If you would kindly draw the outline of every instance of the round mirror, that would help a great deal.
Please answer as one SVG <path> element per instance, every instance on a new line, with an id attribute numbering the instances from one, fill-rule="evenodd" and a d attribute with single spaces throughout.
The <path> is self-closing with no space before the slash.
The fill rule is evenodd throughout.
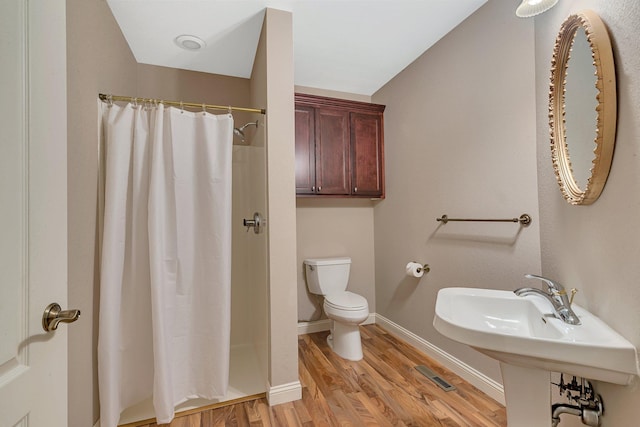
<path id="1" fill-rule="evenodd" d="M 562 25 L 555 44 L 552 62 L 549 110 L 552 159 L 553 165 L 562 194 L 569 203 L 576 205 L 592 204 L 600 195 L 608 177 L 615 141 L 616 115 L 616 93 L 615 74 L 612 50 L 606 27 L 598 16 L 589 10 L 568 17 Z"/>

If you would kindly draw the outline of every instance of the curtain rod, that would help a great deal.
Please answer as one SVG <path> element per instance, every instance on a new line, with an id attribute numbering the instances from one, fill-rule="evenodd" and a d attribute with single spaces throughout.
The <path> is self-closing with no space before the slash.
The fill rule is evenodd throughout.
<path id="1" fill-rule="evenodd" d="M 146 103 L 144 102 L 157 103 L 161 103 L 165 105 L 169 105 L 184 108 L 200 108 L 230 111 L 235 111 L 257 113 L 265 115 L 267 110 L 263 109 L 247 108 L 206 104 L 200 103 L 201 104 L 187 102 L 162 100 L 150 98 L 140 98 L 125 96 L 99 94 L 99 99 L 105 102 L 114 101 L 135 102 Z"/>

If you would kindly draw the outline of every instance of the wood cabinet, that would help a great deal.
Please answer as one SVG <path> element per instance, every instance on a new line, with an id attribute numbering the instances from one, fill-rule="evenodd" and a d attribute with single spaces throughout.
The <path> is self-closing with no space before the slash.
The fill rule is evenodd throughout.
<path id="1" fill-rule="evenodd" d="M 296 194 L 302 196 L 319 196 L 384 198 L 384 182 L 383 105 L 364 103 L 303 94 L 295 94 L 295 103 Z"/>

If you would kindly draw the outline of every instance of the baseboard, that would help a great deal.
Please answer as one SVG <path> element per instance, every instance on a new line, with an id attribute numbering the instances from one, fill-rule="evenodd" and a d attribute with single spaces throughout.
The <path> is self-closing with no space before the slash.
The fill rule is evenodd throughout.
<path id="1" fill-rule="evenodd" d="M 331 319 L 321 319 L 314 321 L 304 321 L 298 322 L 298 335 L 327 331 L 331 329 Z M 363 325 L 374 324 L 376 317 L 375 313 L 370 313 L 368 317 L 362 324 Z"/>
<path id="2" fill-rule="evenodd" d="M 416 335 L 410 331 L 378 314 L 375 314 L 375 323 L 396 337 L 412 345 L 440 363 L 447 368 L 495 400 L 504 405 L 505 403 L 504 388 L 501 384 L 487 376 L 422 338 Z"/>
<path id="3" fill-rule="evenodd" d="M 271 387 L 269 387 L 267 393 L 267 400 L 270 406 L 272 406 L 297 400 L 302 399 L 302 387 L 300 381 L 296 381 L 289 383 Z"/>
<path id="4" fill-rule="evenodd" d="M 331 324 L 331 319 L 322 319 L 320 320 L 304 322 L 298 322 L 298 335 L 320 332 L 330 330 Z"/>

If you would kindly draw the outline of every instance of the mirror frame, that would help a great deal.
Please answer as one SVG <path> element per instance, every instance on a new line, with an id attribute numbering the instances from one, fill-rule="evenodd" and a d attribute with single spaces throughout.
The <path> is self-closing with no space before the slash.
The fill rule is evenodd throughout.
<path id="1" fill-rule="evenodd" d="M 608 177 L 612 161 L 615 142 L 617 113 L 616 82 L 612 48 L 607 30 L 603 22 L 595 12 L 584 11 L 568 17 L 563 23 L 556 39 L 551 66 L 551 80 L 549 98 L 549 123 L 550 127 L 552 163 L 562 195 L 568 203 L 575 205 L 587 205 L 593 203 L 600 196 Z M 592 162 L 591 173 L 584 190 L 580 188 L 574 177 L 565 132 L 565 87 L 571 50 L 576 33 L 579 28 L 584 29 L 591 51 L 596 78 L 595 84 L 597 91 L 597 118 L 594 154 Z"/>

